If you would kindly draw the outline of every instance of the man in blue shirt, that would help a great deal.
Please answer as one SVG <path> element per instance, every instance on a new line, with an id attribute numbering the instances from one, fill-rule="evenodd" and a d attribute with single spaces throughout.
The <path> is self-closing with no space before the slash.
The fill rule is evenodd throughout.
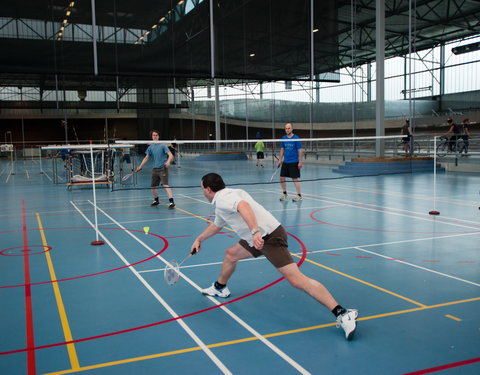
<path id="1" fill-rule="evenodd" d="M 294 202 L 302 200 L 299 178 L 300 178 L 300 170 L 302 167 L 303 149 L 301 141 L 291 141 L 294 139 L 299 139 L 299 136 L 293 134 L 293 127 L 291 123 L 287 123 L 285 126 L 286 135 L 281 138 L 287 140 L 281 142 L 280 155 L 277 168 L 281 166 L 280 181 L 283 193 L 280 199 L 282 201 L 288 199 L 288 196 L 286 186 L 286 179 L 287 177 L 291 178 L 295 185 L 297 196 L 293 198 Z"/>
<path id="2" fill-rule="evenodd" d="M 166 145 L 161 143 L 154 143 L 147 148 L 146 155 L 137 169 L 137 173 L 141 171 L 143 166 L 151 157 L 153 161 L 153 166 L 151 182 L 151 189 L 154 200 L 151 205 L 153 207 L 159 205 L 158 188 L 160 182 L 165 190 L 169 199 L 169 209 L 173 209 L 175 206 L 172 191 L 168 185 L 168 169 L 173 160 L 173 156 Z M 153 141 L 159 141 L 160 136 L 158 130 L 152 130 L 150 133 Z"/>

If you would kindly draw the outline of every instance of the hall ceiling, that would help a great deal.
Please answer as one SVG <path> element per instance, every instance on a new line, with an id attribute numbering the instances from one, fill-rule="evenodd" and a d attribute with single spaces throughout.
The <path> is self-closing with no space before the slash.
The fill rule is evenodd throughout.
<path id="1" fill-rule="evenodd" d="M 105 32 L 98 36 L 98 45 L 102 47 L 100 58 L 104 59 L 101 71 L 105 77 L 94 76 L 92 70 L 92 45 L 82 40 L 55 40 L 58 31 L 46 29 L 64 22 L 66 11 L 71 7 L 69 26 L 87 35 L 82 25 L 92 25 L 91 1 L 80 0 L 72 2 L 64 0 L 17 0 L 0 2 L 0 47 L 2 51 L 0 85 L 29 85 L 41 81 L 48 86 L 53 86 L 52 74 L 60 74 L 65 86 L 79 87 L 86 78 L 94 87 L 105 88 L 118 84 L 112 77 L 119 76 L 126 85 L 133 85 L 131 77 L 176 77 L 180 80 L 190 78 L 211 79 L 209 1 L 192 0 L 183 2 L 183 7 L 178 5 L 179 1 L 125 0 L 96 1 L 95 13 L 96 25 L 106 30 L 110 27 L 116 30 L 115 38 L 140 37 L 149 31 L 160 31 L 162 16 L 171 20 L 163 34 L 159 33 L 147 43 L 144 39 L 141 53 L 132 40 L 115 43 L 102 43 L 113 37 Z M 263 80 L 308 78 L 311 63 L 309 34 L 310 30 L 310 0 L 213 0 L 217 14 L 222 14 L 215 37 L 222 38 L 221 61 L 217 61 L 218 74 L 225 79 Z M 412 14 L 412 50 L 420 51 L 455 40 L 480 35 L 480 0 L 385 0 L 385 57 L 400 56 L 409 52 L 409 15 Z M 327 50 L 322 54 L 323 45 L 315 46 L 315 74 L 331 72 L 339 68 L 371 62 L 376 58 L 375 44 L 376 0 L 314 0 L 314 9 L 325 7 L 329 15 L 323 18 L 315 12 L 313 28 L 326 26 L 315 24 L 317 20 L 324 23 L 327 18 L 330 24 L 323 34 L 327 34 Z M 25 24 L 24 20 L 43 22 L 46 32 L 43 36 L 33 31 L 30 38 L 5 32 L 8 26 Z M 258 50 L 255 63 L 237 57 L 254 47 Z M 49 60 L 53 54 L 61 56 L 63 64 Z M 269 28 L 261 24 L 264 18 L 270 21 Z M 268 53 L 261 54 L 266 45 L 270 46 Z M 289 27 L 286 32 L 280 27 L 283 23 Z M 166 62 L 158 57 L 163 50 Z M 228 38 L 219 34 L 218 30 L 229 34 Z M 170 63 L 171 55 L 175 55 L 176 63 Z M 191 9 L 188 13 L 184 10 L 188 2 Z M 220 71 L 222 63 L 229 67 Z M 233 31 L 239 27 L 238 38 Z M 123 57 L 122 63 L 117 63 L 119 56 Z M 270 12 L 267 18 L 263 12 Z"/>

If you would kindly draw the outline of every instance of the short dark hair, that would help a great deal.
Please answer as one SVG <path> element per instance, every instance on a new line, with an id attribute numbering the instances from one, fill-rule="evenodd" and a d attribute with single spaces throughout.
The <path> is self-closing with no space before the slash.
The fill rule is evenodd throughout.
<path id="1" fill-rule="evenodd" d="M 205 189 L 206 188 L 210 187 L 213 192 L 217 192 L 225 188 L 225 184 L 221 176 L 215 173 L 208 173 L 202 177 L 202 185 Z"/>
<path id="2" fill-rule="evenodd" d="M 157 133 L 160 137 L 160 132 L 158 130 L 154 129 L 150 131 L 150 137 L 154 134 L 152 133 Z"/>
<path id="3" fill-rule="evenodd" d="M 447 121 L 448 122 L 453 122 L 453 119 L 452 118 L 448 118 Z"/>

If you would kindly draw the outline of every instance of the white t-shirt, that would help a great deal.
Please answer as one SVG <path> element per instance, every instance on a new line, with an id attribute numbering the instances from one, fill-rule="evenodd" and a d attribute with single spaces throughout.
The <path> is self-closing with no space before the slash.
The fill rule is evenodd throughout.
<path id="1" fill-rule="evenodd" d="M 253 237 L 249 228 L 237 209 L 240 202 L 244 201 L 248 203 L 252 209 L 256 218 L 262 237 L 273 232 L 280 224 L 280 223 L 273 215 L 257 202 L 246 192 L 240 189 L 224 188 L 216 193 L 212 201 L 215 208 L 215 225 L 220 228 L 226 225 L 234 229 L 240 238 L 246 240 L 253 247 Z"/>

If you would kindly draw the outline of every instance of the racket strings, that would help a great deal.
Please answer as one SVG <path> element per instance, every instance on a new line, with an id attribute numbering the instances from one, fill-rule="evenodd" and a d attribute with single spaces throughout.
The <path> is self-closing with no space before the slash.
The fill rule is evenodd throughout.
<path id="1" fill-rule="evenodd" d="M 166 267 L 164 273 L 164 277 L 167 284 L 172 285 L 176 283 L 179 279 L 180 275 L 179 270 L 179 266 L 176 262 L 176 261 L 172 260 Z"/>

